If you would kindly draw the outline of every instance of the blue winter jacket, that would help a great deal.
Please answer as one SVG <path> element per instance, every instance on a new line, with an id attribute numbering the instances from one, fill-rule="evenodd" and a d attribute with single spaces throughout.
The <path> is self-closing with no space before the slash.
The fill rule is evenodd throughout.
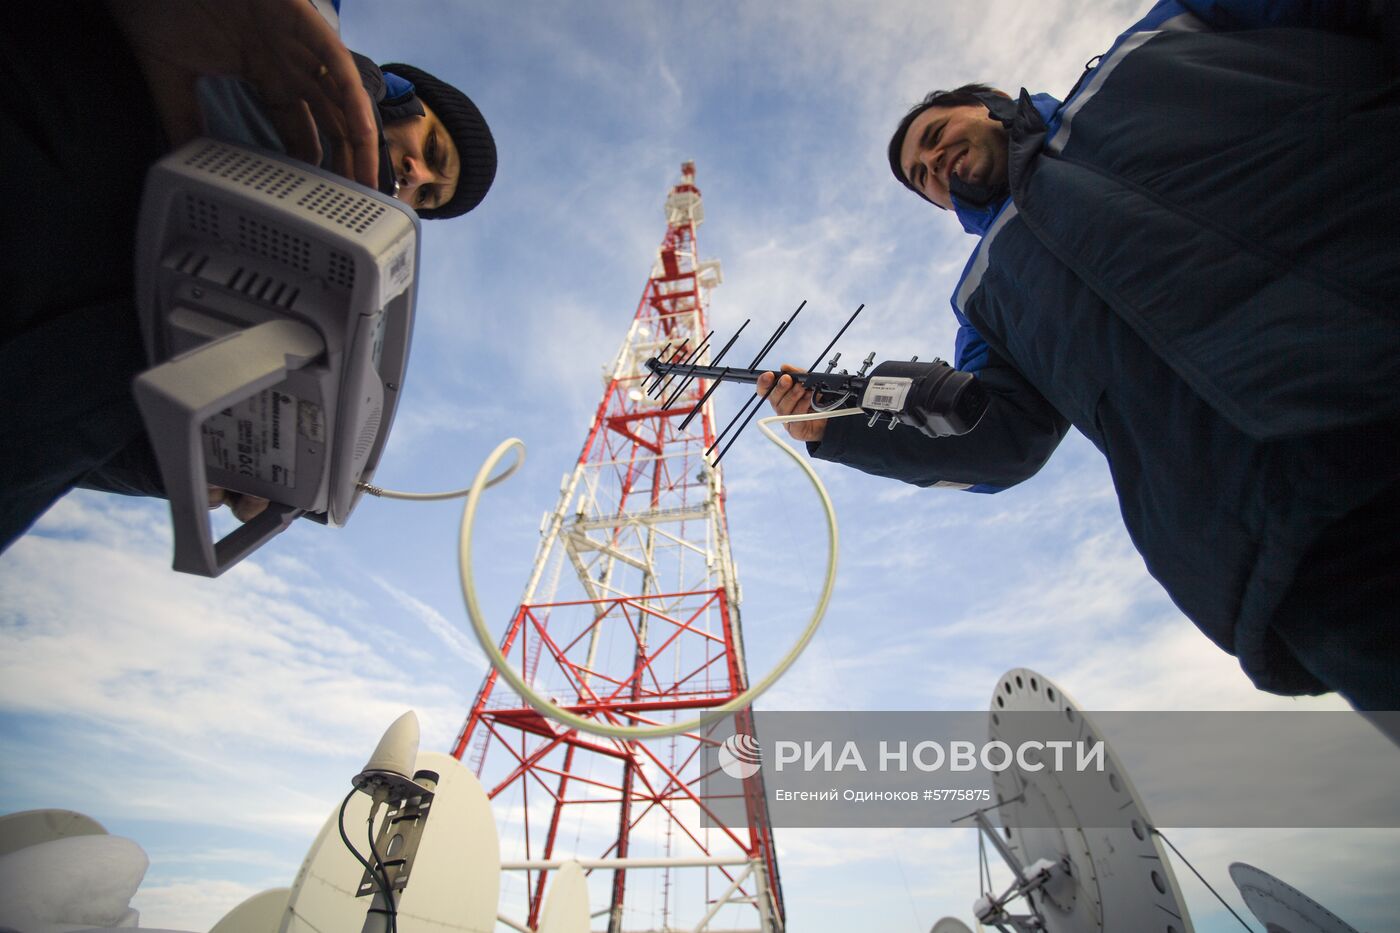
<path id="1" fill-rule="evenodd" d="M 1378 41 L 1365 4 L 1162 2 L 1115 42 L 1062 105 L 1045 96 L 1024 97 L 1010 135 L 1010 196 L 981 213 L 956 204 L 963 226 L 981 236 L 952 300 L 959 323 L 956 365 L 977 372 L 994 400 L 982 424 L 963 437 L 930 439 L 911 431 L 869 430 L 860 419 L 832 420 L 812 455 L 924 486 L 951 485 L 989 493 L 1022 481 L 1040 469 L 1072 423 L 1107 457 L 1128 531 L 1150 570 L 1182 610 L 1263 688 L 1291 694 L 1322 689 L 1268 628 L 1305 552 L 1320 531 L 1400 478 L 1400 309 L 1400 95 L 1391 39 Z"/>

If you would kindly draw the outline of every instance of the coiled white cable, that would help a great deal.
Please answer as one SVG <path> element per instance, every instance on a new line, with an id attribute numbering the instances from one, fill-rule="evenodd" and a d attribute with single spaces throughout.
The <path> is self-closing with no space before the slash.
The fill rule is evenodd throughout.
<path id="1" fill-rule="evenodd" d="M 693 731 L 748 706 L 771 687 L 796 661 L 817 631 L 827 608 L 835 580 L 838 546 L 838 534 L 834 508 L 825 487 L 809 463 L 769 428 L 769 424 L 833 418 L 865 413 L 858 407 L 829 412 L 769 417 L 758 420 L 759 429 L 800 467 L 818 494 L 826 519 L 828 535 L 828 556 L 826 570 L 818 602 L 807 625 L 793 647 L 763 679 L 725 703 L 689 721 L 650 726 L 625 726 L 592 720 L 565 709 L 539 694 L 512 668 L 491 636 L 477 598 L 471 566 L 472 532 L 481 491 L 508 476 L 524 462 L 524 443 L 516 437 L 505 440 L 484 461 L 468 491 L 459 533 L 459 570 L 464 601 L 476 636 L 493 667 L 528 704 L 542 714 L 577 730 L 605 737 L 629 739 L 651 739 Z M 484 480 L 510 450 L 518 451 L 515 463 L 508 470 L 488 482 Z"/>
<path id="2" fill-rule="evenodd" d="M 358 483 L 359 488 L 371 495 L 378 497 L 409 501 L 440 501 L 464 497 L 470 494 L 474 487 L 467 487 L 462 489 L 435 493 L 416 493 L 391 490 L 365 483 Z M 517 471 L 524 461 L 522 455 L 505 470 L 485 483 L 484 488 L 489 488 L 503 481 Z"/>

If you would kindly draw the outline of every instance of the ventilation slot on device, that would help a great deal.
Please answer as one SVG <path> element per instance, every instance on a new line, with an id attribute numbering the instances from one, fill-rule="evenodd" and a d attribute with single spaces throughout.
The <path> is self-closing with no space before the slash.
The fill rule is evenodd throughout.
<path id="1" fill-rule="evenodd" d="M 298 205 L 332 222 L 361 234 L 385 214 L 385 207 L 369 198 L 345 192 L 323 183 L 319 183 L 297 201 Z"/>
<path id="2" fill-rule="evenodd" d="M 210 144 L 189 157 L 185 165 L 234 182 L 283 200 L 301 187 L 308 180 L 305 175 L 254 155 L 217 144 Z"/>
<path id="3" fill-rule="evenodd" d="M 238 218 L 237 244 L 242 248 L 282 263 L 300 272 L 310 272 L 310 241 L 279 228 L 241 214 Z"/>
<path id="4" fill-rule="evenodd" d="M 241 292 L 250 297 L 286 308 L 290 308 L 298 295 L 299 289 L 273 277 L 259 274 L 240 267 L 232 273 L 226 283 L 229 288 Z"/>
<path id="5" fill-rule="evenodd" d="M 356 270 L 353 259 L 347 255 L 333 249 L 330 253 L 328 273 L 328 280 L 333 284 L 339 285 L 349 290 L 353 290 Z"/>
<path id="6" fill-rule="evenodd" d="M 382 414 L 381 406 L 375 406 L 370 412 L 364 424 L 358 437 L 354 452 L 354 459 L 359 460 L 366 456 L 371 449 L 376 438 Z"/>
<path id="7" fill-rule="evenodd" d="M 185 218 L 186 226 L 191 232 L 209 235 L 217 238 L 219 234 L 220 211 L 217 205 L 205 199 L 192 195 L 186 195 L 185 200 Z"/>
<path id="8" fill-rule="evenodd" d="M 207 254 L 191 251 L 184 254 L 175 265 L 176 271 L 189 276 L 198 276 L 202 271 L 209 258 Z"/>

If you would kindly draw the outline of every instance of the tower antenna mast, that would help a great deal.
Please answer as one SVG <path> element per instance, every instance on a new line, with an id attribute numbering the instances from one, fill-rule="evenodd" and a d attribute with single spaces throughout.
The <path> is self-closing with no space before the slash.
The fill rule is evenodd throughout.
<path id="1" fill-rule="evenodd" d="M 708 293 L 723 280 L 719 261 L 698 259 L 696 232 L 705 215 L 693 163 L 687 162 L 665 201 L 666 231 L 623 343 L 605 374 L 603 393 L 571 472 L 565 476 L 556 508 L 545 516 L 534 566 L 499 647 L 529 683 L 575 713 L 612 724 L 664 724 L 733 699 L 748 686 L 735 570 L 730 551 L 722 473 L 704 458 L 716 435 L 704 377 L 652 394 L 646 361 L 655 357 L 708 365 Z M 493 668 L 477 693 L 452 753 L 475 770 L 506 821 L 500 837 L 519 840 L 523 859 L 507 849 L 502 867 L 523 873 L 524 890 L 504 888 L 502 906 L 521 908 L 525 928 L 536 929 L 550 878 L 563 860 L 576 859 L 589 871 L 592 903 L 607 903 L 608 933 L 657 929 L 756 929 L 776 933 L 785 927 L 779 873 L 760 774 L 744 782 L 745 824 L 717 820 L 702 781 L 702 750 L 729 737 L 719 726 L 653 742 L 601 738 L 561 727 L 543 717 L 500 683 Z M 753 733 L 749 712 L 734 716 L 734 729 Z"/>

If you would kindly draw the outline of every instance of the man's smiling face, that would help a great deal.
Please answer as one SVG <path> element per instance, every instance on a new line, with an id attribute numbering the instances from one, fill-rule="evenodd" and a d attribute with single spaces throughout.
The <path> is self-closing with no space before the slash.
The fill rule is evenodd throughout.
<path id="1" fill-rule="evenodd" d="M 956 177 L 965 182 L 992 187 L 1005 182 L 1007 169 L 1007 136 L 1002 124 L 990 116 L 987 107 L 977 104 L 951 107 L 932 107 L 919 114 L 909 126 L 901 146 L 900 165 L 908 181 L 929 200 L 946 210 L 953 207 L 949 186 L 951 178 Z"/>
<path id="2" fill-rule="evenodd" d="M 435 113 L 424 103 L 424 115 L 397 121 L 384 126 L 383 133 L 388 146 L 398 187 L 394 196 L 416 209 L 429 209 L 441 206 L 451 200 L 456 190 L 461 167 L 458 151 L 451 137 Z"/>

